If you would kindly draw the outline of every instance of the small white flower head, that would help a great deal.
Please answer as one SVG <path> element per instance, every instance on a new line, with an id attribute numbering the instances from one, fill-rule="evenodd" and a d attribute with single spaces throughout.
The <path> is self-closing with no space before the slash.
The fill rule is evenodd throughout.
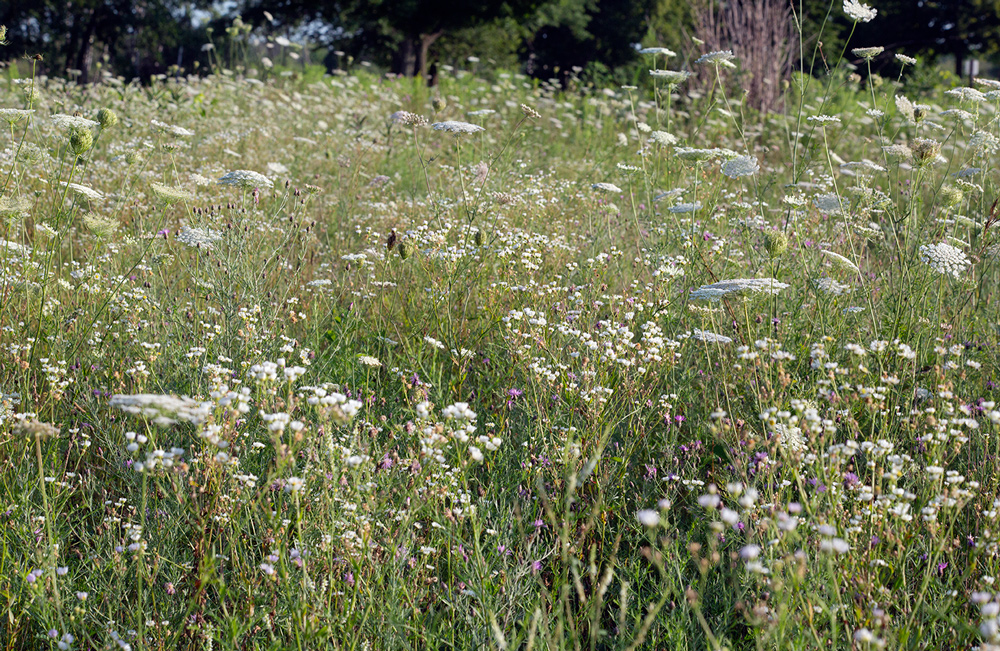
<path id="1" fill-rule="evenodd" d="M 738 178 L 746 176 L 750 176 L 759 172 L 760 168 L 758 161 L 752 156 L 739 156 L 725 162 L 722 167 L 722 173 L 731 178 Z"/>
<path id="2" fill-rule="evenodd" d="M 427 124 L 428 120 L 423 116 L 406 111 L 397 111 L 390 116 L 390 120 L 408 126 L 422 126 Z"/>
<path id="3" fill-rule="evenodd" d="M 742 560 L 754 560 L 760 555 L 761 547 L 755 544 L 749 544 L 743 547 L 742 547 L 739 553 Z"/>
<path id="4" fill-rule="evenodd" d="M 592 189 L 607 193 L 612 193 L 619 194 L 623 192 L 621 188 L 616 185 L 611 183 L 599 182 L 592 185 Z"/>
<path id="5" fill-rule="evenodd" d="M 482 126 L 460 121 L 445 121 L 436 123 L 431 125 L 434 130 L 450 132 L 456 134 L 470 134 L 486 130 Z"/>
<path id="6" fill-rule="evenodd" d="M 844 0 L 843 5 L 843 9 L 849 18 L 857 22 L 867 23 L 874 19 L 877 14 L 877 10 L 856 0 Z"/>
<path id="7" fill-rule="evenodd" d="M 265 176 L 254 171 L 248 170 L 235 170 L 228 173 L 218 179 L 218 184 L 238 187 L 244 189 L 264 188 L 269 189 L 273 187 L 273 182 Z"/>
<path id="8" fill-rule="evenodd" d="M 520 109 L 523 115 L 530 119 L 538 119 L 542 116 L 535 109 L 525 104 L 521 104 Z"/>
<path id="9" fill-rule="evenodd" d="M 284 488 L 285 492 L 289 492 L 293 493 L 298 492 L 303 488 L 305 483 L 303 479 L 294 475 L 287 480 Z"/>
<path id="10" fill-rule="evenodd" d="M 183 127 L 172 125 L 154 119 L 151 121 L 151 125 L 162 132 L 181 137 L 189 137 L 195 135 L 195 133 Z"/>
<path id="11" fill-rule="evenodd" d="M 963 251 L 949 244 L 943 242 L 938 244 L 922 245 L 919 249 L 921 256 L 921 261 L 930 266 L 933 271 L 945 275 L 951 275 L 958 280 L 966 268 L 970 266 L 971 262 Z"/>
<path id="12" fill-rule="evenodd" d="M 704 331 L 699 329 L 693 329 L 692 338 L 701 341 L 708 343 L 714 343 L 725 344 L 732 343 L 733 339 L 729 337 L 708 331 Z M 725 412 L 722 410 L 720 418 L 725 416 Z M 714 414 L 718 412 L 713 412 Z"/>
<path id="13" fill-rule="evenodd" d="M 830 258 L 834 265 L 848 272 L 859 273 L 859 267 L 849 259 L 839 254 L 829 250 L 824 249 L 820 252 Z"/>
<path id="14" fill-rule="evenodd" d="M 34 111 L 33 109 L 29 110 L 12 108 L 0 108 L 0 121 L 6 122 L 9 127 L 21 121 L 30 118 Z"/>
<path id="15" fill-rule="evenodd" d="M 708 64 L 718 66 L 724 66 L 732 68 L 736 67 L 732 62 L 735 56 L 732 50 L 726 50 L 724 51 L 717 51 L 705 54 L 695 61 L 696 64 Z"/>
<path id="16" fill-rule="evenodd" d="M 639 54 L 662 55 L 668 57 L 672 57 L 677 56 L 675 52 L 667 48 L 663 47 L 647 47 L 639 50 Z"/>
<path id="17" fill-rule="evenodd" d="M 827 115 L 819 115 L 817 116 L 811 116 L 807 118 L 807 121 L 816 123 L 824 127 L 826 124 L 839 123 L 841 122 L 840 118 L 838 117 Z"/>
<path id="18" fill-rule="evenodd" d="M 656 527 L 660 522 L 660 516 L 657 511 L 650 509 L 644 509 L 636 512 L 635 517 L 639 523 L 646 527 Z"/>
<path id="19" fill-rule="evenodd" d="M 648 70 L 651 77 L 662 80 L 670 85 L 677 85 L 687 80 L 693 73 L 686 71 L 664 70 Z"/>
<path id="20" fill-rule="evenodd" d="M 100 200 L 104 198 L 104 195 L 100 192 L 89 187 L 74 183 L 68 183 L 62 182 L 64 186 L 78 195 L 82 196 L 90 200 Z"/>
<path id="21" fill-rule="evenodd" d="M 782 283 L 772 278 L 753 278 L 751 279 L 737 279 L 721 281 L 700 287 L 690 293 L 689 298 L 693 300 L 704 299 L 712 301 L 717 301 L 730 296 L 738 295 L 761 294 L 777 295 L 781 290 L 790 286 L 786 283 Z"/>
<path id="22" fill-rule="evenodd" d="M 856 56 L 864 60 L 869 61 L 873 59 L 884 51 L 884 47 L 880 46 L 874 46 L 876 47 L 852 48 L 852 53 Z"/>
<path id="23" fill-rule="evenodd" d="M 915 58 L 902 54 L 897 53 L 895 56 L 896 59 L 901 62 L 904 66 L 909 65 L 914 65 L 918 62 Z"/>
<path id="24" fill-rule="evenodd" d="M 677 137 L 665 131 L 656 130 L 651 132 L 650 136 L 650 140 L 654 143 L 661 146 L 674 146 L 678 141 Z"/>
<path id="25" fill-rule="evenodd" d="M 93 129 L 99 126 L 99 122 L 82 117 L 63 114 L 54 114 L 51 118 L 54 123 L 60 128 L 68 130 L 81 129 Z"/>
<path id="26" fill-rule="evenodd" d="M 184 189 L 153 182 L 150 187 L 156 199 L 167 206 L 174 203 L 193 200 L 194 198 L 193 194 Z"/>

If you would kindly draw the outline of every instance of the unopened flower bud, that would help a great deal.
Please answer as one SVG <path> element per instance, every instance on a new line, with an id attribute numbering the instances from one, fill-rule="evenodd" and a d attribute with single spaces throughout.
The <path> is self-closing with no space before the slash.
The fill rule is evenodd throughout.
<path id="1" fill-rule="evenodd" d="M 446 107 L 447 103 L 445 99 L 439 96 L 435 96 L 432 100 L 432 107 L 435 112 L 439 112 L 443 111 Z"/>
<path id="2" fill-rule="evenodd" d="M 772 259 L 780 257 L 788 248 L 789 241 L 787 235 L 781 231 L 769 231 L 764 234 L 766 250 Z"/>
<path id="3" fill-rule="evenodd" d="M 71 130 L 70 139 L 70 145 L 75 155 L 81 155 L 90 149 L 93 144 L 93 134 L 88 128 L 75 128 Z"/>
<path id="4" fill-rule="evenodd" d="M 107 129 L 115 126 L 118 122 L 118 115 L 111 109 L 107 108 L 103 108 L 98 111 L 97 119 L 102 129 Z"/>

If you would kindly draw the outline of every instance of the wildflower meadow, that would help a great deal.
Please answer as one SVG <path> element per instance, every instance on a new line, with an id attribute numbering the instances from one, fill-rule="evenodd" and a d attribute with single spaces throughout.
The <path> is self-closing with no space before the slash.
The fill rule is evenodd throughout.
<path id="1" fill-rule="evenodd" d="M 999 419 L 1000 82 L 984 78 L 918 93 L 900 80 L 903 71 L 924 63 L 872 43 L 779 81 L 780 108 L 762 113 L 747 105 L 739 51 L 707 51 L 686 59 L 654 43 L 642 50 L 646 68 L 632 85 L 601 86 L 574 76 L 547 82 L 504 70 L 443 68 L 435 86 L 358 65 L 320 77 L 243 61 L 142 84 L 106 74 L 88 84 L 40 75 L 29 60 L 5 69 L 0 88 L 0 650 L 615 649 L 1000 649 Z M 876 10 L 853 0 L 833 7 L 858 23 L 880 20 Z M 891 57 L 893 75 L 869 73 L 874 57 Z"/>

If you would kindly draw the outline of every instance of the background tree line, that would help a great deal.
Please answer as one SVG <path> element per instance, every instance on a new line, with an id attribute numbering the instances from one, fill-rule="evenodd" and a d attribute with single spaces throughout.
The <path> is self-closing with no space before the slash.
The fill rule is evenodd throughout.
<path id="1" fill-rule="evenodd" d="M 926 57 L 951 56 L 958 70 L 969 56 L 990 62 L 1000 49 L 1000 0 L 878 0 L 879 19 L 855 27 L 843 13 L 841 0 L 529 0 L 465 0 L 457 12 L 451 0 L 241 0 L 223 5 L 212 0 L 8 0 L 0 4 L 0 24 L 8 25 L 8 52 L 42 56 L 41 71 L 54 75 L 73 74 L 83 83 L 91 81 L 99 68 L 130 79 L 181 71 L 189 73 L 219 62 L 220 48 L 233 48 L 236 40 L 254 44 L 254 37 L 280 36 L 308 44 L 301 51 L 307 60 L 324 62 L 329 68 L 363 60 L 400 75 L 432 74 L 435 64 L 467 65 L 469 57 L 478 58 L 486 68 L 522 69 L 537 77 L 562 79 L 571 74 L 628 84 L 639 77 L 645 63 L 638 57 L 636 45 L 667 47 L 682 55 L 694 54 L 692 36 L 705 40 L 705 47 L 734 47 L 738 56 L 767 56 L 789 66 L 819 72 L 845 48 L 881 45 L 888 51 Z M 756 77 L 770 77 L 775 71 L 761 68 Z M 772 82 L 757 78 L 758 85 Z"/>

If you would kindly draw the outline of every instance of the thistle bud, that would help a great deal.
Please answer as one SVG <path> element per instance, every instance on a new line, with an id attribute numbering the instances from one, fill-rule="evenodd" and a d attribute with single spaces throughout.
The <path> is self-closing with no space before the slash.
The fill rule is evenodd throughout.
<path id="1" fill-rule="evenodd" d="M 93 134 L 88 128 L 73 128 L 70 134 L 70 144 L 73 151 L 77 156 L 81 155 L 90 149 L 93 144 Z"/>
<path id="2" fill-rule="evenodd" d="M 399 255 L 402 260 L 406 260 L 409 255 L 409 249 L 405 242 L 400 242 L 398 245 L 398 249 Z"/>
<path id="3" fill-rule="evenodd" d="M 111 109 L 107 108 L 103 108 L 98 111 L 97 119 L 102 129 L 107 129 L 115 126 L 118 122 L 118 115 Z"/>
<path id="4" fill-rule="evenodd" d="M 787 235 L 781 231 L 769 231 L 764 234 L 765 243 L 765 247 L 771 259 L 779 258 L 788 248 L 789 242 Z"/>

